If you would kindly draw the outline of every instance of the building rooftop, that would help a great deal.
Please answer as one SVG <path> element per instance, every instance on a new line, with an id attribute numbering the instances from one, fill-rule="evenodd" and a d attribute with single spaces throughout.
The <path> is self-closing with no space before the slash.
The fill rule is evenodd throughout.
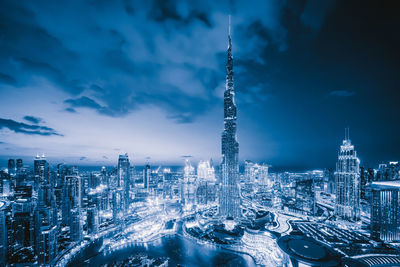
<path id="1" fill-rule="evenodd" d="M 393 181 L 376 181 L 371 183 L 372 188 L 379 189 L 400 189 L 400 180 L 395 180 Z"/>
<path id="2" fill-rule="evenodd" d="M 295 235 L 287 235 L 282 237 L 278 240 L 278 244 L 281 249 L 293 259 L 304 264 L 315 266 L 340 266 L 341 258 L 342 256 L 336 252 L 332 249 L 313 239 L 305 236 Z"/>

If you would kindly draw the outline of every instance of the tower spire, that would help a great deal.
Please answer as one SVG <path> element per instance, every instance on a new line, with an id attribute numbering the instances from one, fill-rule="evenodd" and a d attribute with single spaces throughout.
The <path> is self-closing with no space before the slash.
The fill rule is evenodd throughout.
<path id="1" fill-rule="evenodd" d="M 230 37 L 231 33 L 231 16 L 229 13 L 229 21 L 228 34 Z"/>

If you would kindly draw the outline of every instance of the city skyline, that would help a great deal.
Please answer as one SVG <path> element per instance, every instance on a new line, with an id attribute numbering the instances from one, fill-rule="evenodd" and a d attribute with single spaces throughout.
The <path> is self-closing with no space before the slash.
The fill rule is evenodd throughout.
<path id="1" fill-rule="evenodd" d="M 0 12 L 0 266 L 32 266 L 55 267 L 84 266 L 120 267 L 127 266 L 190 266 L 297 267 L 301 266 L 356 267 L 400 266 L 400 159 L 397 112 L 400 94 L 395 91 L 400 84 L 397 62 L 399 38 L 395 30 L 400 18 L 385 2 L 336 0 L 206 1 L 164 0 L 138 1 L 124 0 L 110 1 L 76 0 L 57 2 L 42 0 L 33 2 L 4 0 Z"/>
<path id="2" fill-rule="evenodd" d="M 195 162 L 210 158 L 219 163 L 219 134 L 221 130 L 224 54 L 226 47 L 227 14 L 231 13 L 235 51 L 238 116 L 238 140 L 241 144 L 240 163 L 247 159 L 266 162 L 274 167 L 292 169 L 333 168 L 345 127 L 350 127 L 351 137 L 360 155 L 361 165 L 370 166 L 399 158 L 398 124 L 395 117 L 399 95 L 395 90 L 398 84 L 396 65 L 399 55 L 395 48 L 400 41 L 392 34 L 398 21 L 390 9 L 371 1 L 364 1 L 361 9 L 355 2 L 335 1 L 294 3 L 294 1 L 245 4 L 240 1 L 186 5 L 183 1 L 150 2 L 146 4 L 119 2 L 111 6 L 104 3 L 61 3 L 64 16 L 57 16 L 57 7 L 46 1 L 34 4 L 6 0 L 0 9 L 3 33 L 0 72 L 0 159 L 4 167 L 9 157 L 23 158 L 26 163 L 37 154 L 45 153 L 51 161 L 82 165 L 114 165 L 118 155 L 128 152 L 133 164 L 144 165 L 148 156 L 154 164 L 183 165 L 182 156 L 191 155 Z M 373 21 L 368 19 L 372 12 L 377 19 Z M 43 48 L 47 53 L 35 53 Z"/>

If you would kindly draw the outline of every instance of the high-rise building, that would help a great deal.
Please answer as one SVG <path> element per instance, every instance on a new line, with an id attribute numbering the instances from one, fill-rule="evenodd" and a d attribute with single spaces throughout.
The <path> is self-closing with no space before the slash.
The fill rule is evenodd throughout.
<path id="1" fill-rule="evenodd" d="M 227 53 L 227 64 L 226 68 L 227 72 L 226 79 L 226 87 L 224 93 L 224 129 L 222 135 L 221 145 L 222 151 L 220 195 L 219 198 L 219 215 L 224 218 L 228 217 L 237 218 L 241 217 L 239 189 L 238 187 L 239 181 L 239 170 L 238 161 L 239 145 L 236 139 L 236 130 L 237 126 L 236 122 L 237 118 L 237 111 L 235 101 L 234 78 L 233 66 L 232 45 L 230 28 L 230 18 L 229 20 L 228 48 Z"/>
<path id="2" fill-rule="evenodd" d="M 118 187 L 122 188 L 124 193 L 123 200 L 123 205 L 125 210 L 128 210 L 130 202 L 129 192 L 130 190 L 130 164 L 128 155 L 127 153 L 123 155 L 119 155 L 118 164 Z"/>
<path id="3" fill-rule="evenodd" d="M 82 234 L 81 213 L 81 192 L 82 194 L 81 185 L 81 177 L 74 175 L 66 176 L 65 179 L 66 180 L 65 191 L 63 207 L 63 215 L 62 213 L 63 224 L 70 226 L 70 239 L 73 241 L 80 241 L 82 238 Z"/>
<path id="4" fill-rule="evenodd" d="M 37 155 L 34 160 L 34 169 L 35 183 L 35 187 L 37 188 L 39 184 L 44 182 L 47 183 L 49 182 L 49 166 L 47 162 L 46 158 L 43 154 L 41 157 L 38 155 Z"/>
<path id="5" fill-rule="evenodd" d="M 17 172 L 21 170 L 23 167 L 23 160 L 21 159 L 17 159 L 16 162 L 16 166 Z"/>
<path id="6" fill-rule="evenodd" d="M 9 159 L 8 162 L 8 172 L 10 175 L 14 175 L 16 171 L 15 160 L 13 159 Z"/>
<path id="7" fill-rule="evenodd" d="M 143 181 L 144 187 L 147 191 L 149 189 L 149 185 L 151 174 L 151 168 L 149 164 L 146 164 L 144 169 L 143 170 Z"/>
<path id="8" fill-rule="evenodd" d="M 346 129 L 345 139 L 344 139 L 339 152 L 335 175 L 336 191 L 336 195 L 335 214 L 340 217 L 351 220 L 360 220 L 360 169 L 359 167 L 360 161 L 357 156 L 357 154 L 349 138 L 348 129 Z"/>
<path id="9" fill-rule="evenodd" d="M 4 263 L 6 262 L 7 248 L 7 227 L 6 223 L 7 217 L 7 213 L 8 203 L 5 201 L 0 201 L 0 263 Z"/>
<path id="10" fill-rule="evenodd" d="M 374 238 L 389 242 L 396 241 L 400 241 L 400 180 L 395 181 L 378 181 L 372 182 L 371 188 L 372 190 L 371 217 L 371 236 Z"/>
<path id="11" fill-rule="evenodd" d="M 392 161 L 394 162 L 389 162 L 386 164 L 379 164 L 379 167 L 376 174 L 376 180 L 379 181 L 398 180 L 400 177 L 399 167 L 399 163 L 396 161 Z"/>
<path id="12" fill-rule="evenodd" d="M 195 173 L 195 169 L 191 164 L 189 160 L 186 160 L 184 170 L 183 181 L 181 185 L 181 199 L 185 206 L 184 208 L 187 209 L 191 209 L 194 207 L 195 201 L 196 186 L 195 185 L 196 177 Z"/>
<path id="13" fill-rule="evenodd" d="M 245 163 L 245 176 L 248 181 L 249 182 L 253 184 L 256 183 L 263 186 L 267 185 L 269 181 L 268 173 L 269 165 L 268 165 L 264 163 L 259 164 L 257 163 L 253 163 L 252 161 L 246 160 Z"/>
<path id="14" fill-rule="evenodd" d="M 215 182 L 216 177 L 215 176 L 215 171 L 214 167 L 211 166 L 210 161 L 201 161 L 198 163 L 197 172 L 197 177 L 198 181 L 204 181 Z"/>
<path id="15" fill-rule="evenodd" d="M 366 198 L 366 187 L 368 180 L 367 182 L 368 177 L 368 173 L 365 169 L 364 167 L 360 167 L 360 198 L 365 200 Z"/>
<path id="16" fill-rule="evenodd" d="M 98 211 L 96 207 L 94 206 L 92 206 L 88 208 L 87 213 L 87 226 L 88 232 L 89 234 L 93 234 L 97 233 L 99 226 L 99 222 Z"/>
<path id="17" fill-rule="evenodd" d="M 14 188 L 14 200 L 12 203 L 12 215 L 13 219 L 12 223 L 13 233 L 13 239 L 12 241 L 14 249 L 15 250 L 22 247 L 32 247 L 34 244 L 34 215 L 35 203 L 33 200 L 32 195 L 33 191 L 31 186 L 22 186 Z"/>

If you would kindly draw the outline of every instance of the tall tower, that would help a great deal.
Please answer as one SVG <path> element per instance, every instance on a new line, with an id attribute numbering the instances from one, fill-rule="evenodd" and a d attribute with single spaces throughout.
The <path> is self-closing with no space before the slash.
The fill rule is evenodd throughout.
<path id="1" fill-rule="evenodd" d="M 336 191 L 336 197 L 335 214 L 345 219 L 356 220 L 360 220 L 360 169 L 359 167 L 360 161 L 349 137 L 348 129 L 346 129 L 345 138 L 340 148 L 335 175 Z"/>
<path id="2" fill-rule="evenodd" d="M 225 217 L 240 218 L 240 200 L 238 184 L 239 184 L 239 174 L 238 159 L 239 145 L 236 139 L 236 129 L 237 111 L 235 101 L 234 79 L 232 49 L 230 16 L 229 18 L 229 30 L 228 39 L 227 60 L 227 64 L 226 68 L 227 72 L 226 79 L 226 88 L 224 94 L 224 129 L 222 133 L 221 144 L 222 152 L 221 175 L 221 187 L 219 199 L 219 212 L 220 216 Z"/>
<path id="3" fill-rule="evenodd" d="M 124 192 L 123 201 L 125 210 L 128 210 L 130 202 L 129 192 L 130 190 L 130 164 L 128 155 L 127 153 L 123 155 L 119 155 L 118 164 L 118 187 L 122 189 Z"/>

